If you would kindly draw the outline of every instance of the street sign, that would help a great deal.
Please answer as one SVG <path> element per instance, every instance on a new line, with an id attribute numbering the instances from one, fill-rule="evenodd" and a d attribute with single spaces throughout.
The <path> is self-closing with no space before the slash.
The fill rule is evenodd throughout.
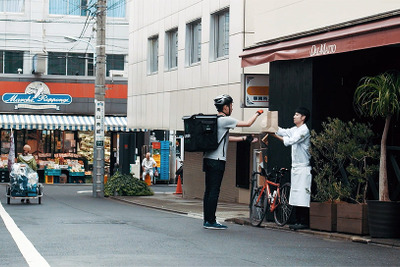
<path id="1" fill-rule="evenodd" d="M 105 114 L 104 109 L 105 105 L 105 101 L 101 101 L 95 100 L 95 135 L 96 145 L 97 147 L 101 147 L 103 146 L 105 137 L 104 136 L 104 128 Z"/>

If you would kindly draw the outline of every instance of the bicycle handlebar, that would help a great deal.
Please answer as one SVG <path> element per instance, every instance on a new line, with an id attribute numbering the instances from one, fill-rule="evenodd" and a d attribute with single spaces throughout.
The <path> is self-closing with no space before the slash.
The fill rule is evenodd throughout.
<path id="1" fill-rule="evenodd" d="M 274 167 L 272 170 L 272 172 L 266 172 L 264 168 L 263 167 L 261 172 L 253 172 L 252 176 L 253 175 L 254 176 L 258 174 L 259 175 L 267 177 L 272 177 L 273 173 L 278 174 L 281 176 L 283 176 L 286 171 L 287 173 L 288 169 L 286 168 L 282 168 L 278 170 L 277 171 L 277 167 Z"/>

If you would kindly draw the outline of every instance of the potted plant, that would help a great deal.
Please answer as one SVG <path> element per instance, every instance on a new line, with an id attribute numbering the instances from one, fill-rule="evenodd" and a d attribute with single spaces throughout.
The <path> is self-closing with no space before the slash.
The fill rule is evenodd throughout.
<path id="1" fill-rule="evenodd" d="M 344 122 L 338 119 L 334 119 L 328 118 L 328 121 L 322 124 L 323 129 L 319 134 L 312 130 L 311 137 L 311 153 L 314 165 L 314 180 L 316 189 L 312 196 L 313 200 L 318 202 L 312 202 L 310 210 L 310 227 L 314 229 L 323 228 L 319 230 L 335 231 L 359 234 L 366 234 L 367 230 L 366 209 L 365 202 L 368 185 L 368 181 L 376 169 L 376 165 L 373 164 L 373 159 L 378 157 L 377 147 L 371 145 L 374 134 L 370 129 L 370 125 L 366 124 L 358 123 L 353 120 L 348 122 Z M 330 211 L 331 214 L 324 215 L 323 211 Z M 325 225 L 321 225 L 323 221 Z"/>
<path id="2" fill-rule="evenodd" d="M 344 127 L 331 127 L 332 120 L 328 118 L 328 122 L 322 123 L 323 130 L 320 134 L 313 130 L 311 132 L 311 147 L 310 151 L 313 162 L 313 179 L 315 186 L 312 196 L 312 201 L 310 204 L 310 229 L 329 231 L 336 231 L 337 221 L 337 210 L 336 201 L 346 197 L 349 193 L 349 189 L 337 176 L 341 174 L 339 170 L 344 158 L 337 154 L 337 144 L 340 139 L 344 138 L 345 134 L 340 129 Z M 336 124 L 342 124 L 338 119 Z"/>
<path id="3" fill-rule="evenodd" d="M 379 149 L 377 145 L 373 145 L 373 140 L 375 136 L 370 124 L 357 123 L 351 121 L 347 123 L 348 133 L 348 138 L 344 140 L 339 144 L 342 148 L 342 152 L 346 153 L 347 159 L 345 163 L 345 168 L 346 172 L 342 171 L 342 175 L 347 178 L 350 188 L 350 194 L 346 201 L 342 201 L 337 204 L 337 231 L 340 232 L 364 235 L 369 233 L 366 199 L 370 180 L 374 181 L 378 171 Z"/>
<path id="4" fill-rule="evenodd" d="M 356 110 L 362 115 L 374 118 L 380 117 L 385 119 L 385 123 L 381 139 L 379 177 L 379 201 L 368 200 L 368 209 L 370 232 L 371 237 L 400 237 L 400 202 L 391 202 L 389 196 L 389 190 L 387 172 L 387 159 L 386 161 L 387 149 L 386 145 L 388 133 L 391 120 L 396 114 L 398 118 L 400 110 L 400 76 L 398 71 L 388 71 L 375 76 L 366 76 L 361 79 L 354 95 L 354 105 Z"/>

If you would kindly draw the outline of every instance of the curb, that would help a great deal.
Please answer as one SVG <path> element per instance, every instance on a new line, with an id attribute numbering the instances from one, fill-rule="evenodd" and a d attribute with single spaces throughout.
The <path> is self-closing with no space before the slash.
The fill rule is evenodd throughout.
<path id="1" fill-rule="evenodd" d="M 283 231 L 303 233 L 304 234 L 319 236 L 325 238 L 341 240 L 350 241 L 358 243 L 367 244 L 372 244 L 386 246 L 396 248 L 400 248 L 400 242 L 397 242 L 392 239 L 379 239 L 375 240 L 368 236 L 357 236 L 341 233 L 335 233 L 319 231 L 307 229 L 299 230 L 292 230 L 287 226 L 282 227 L 278 226 L 273 223 L 263 223 L 259 226 L 262 228 L 265 228 Z M 241 225 L 245 225 L 252 226 L 248 218 L 232 218 L 232 219 L 225 220 L 231 222 Z"/>
<path id="2" fill-rule="evenodd" d="M 357 236 L 341 233 L 337 233 L 320 231 L 307 229 L 293 230 L 286 226 L 281 227 L 272 222 L 265 222 L 260 225 L 260 228 L 264 228 L 283 231 L 292 232 L 296 232 L 304 234 L 313 235 L 329 239 L 333 239 L 349 241 L 364 244 L 371 244 L 384 246 L 396 248 L 400 249 L 400 244 L 399 240 L 387 239 L 374 239 L 369 236 Z M 189 215 L 189 213 L 165 207 L 166 206 L 151 205 L 140 202 L 132 201 L 117 197 L 110 196 L 107 198 L 129 204 L 132 204 L 144 207 L 175 213 L 185 215 Z M 225 222 L 229 222 L 234 223 L 239 225 L 252 226 L 248 218 L 240 217 L 231 218 L 225 219 Z"/>
<path id="3" fill-rule="evenodd" d="M 146 204 L 139 202 L 131 201 L 120 198 L 112 197 L 114 196 L 109 196 L 110 199 L 126 203 L 131 204 L 132 204 L 144 207 L 151 208 L 153 209 L 166 211 L 180 214 L 187 215 L 189 214 L 186 212 L 179 211 L 172 209 L 167 208 L 162 206 L 157 206 Z"/>

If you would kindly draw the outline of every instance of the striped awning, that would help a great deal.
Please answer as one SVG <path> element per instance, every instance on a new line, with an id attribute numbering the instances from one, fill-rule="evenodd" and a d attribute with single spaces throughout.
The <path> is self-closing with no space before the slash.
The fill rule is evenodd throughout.
<path id="1" fill-rule="evenodd" d="M 81 116 L 59 115 L 22 115 L 0 114 L 0 128 L 5 129 L 26 129 L 30 130 L 34 129 L 41 130 L 69 130 L 92 131 L 94 127 L 94 116 Z M 116 117 L 106 116 L 104 121 L 105 127 L 105 131 L 131 131 L 135 129 L 127 129 L 127 117 Z"/>

